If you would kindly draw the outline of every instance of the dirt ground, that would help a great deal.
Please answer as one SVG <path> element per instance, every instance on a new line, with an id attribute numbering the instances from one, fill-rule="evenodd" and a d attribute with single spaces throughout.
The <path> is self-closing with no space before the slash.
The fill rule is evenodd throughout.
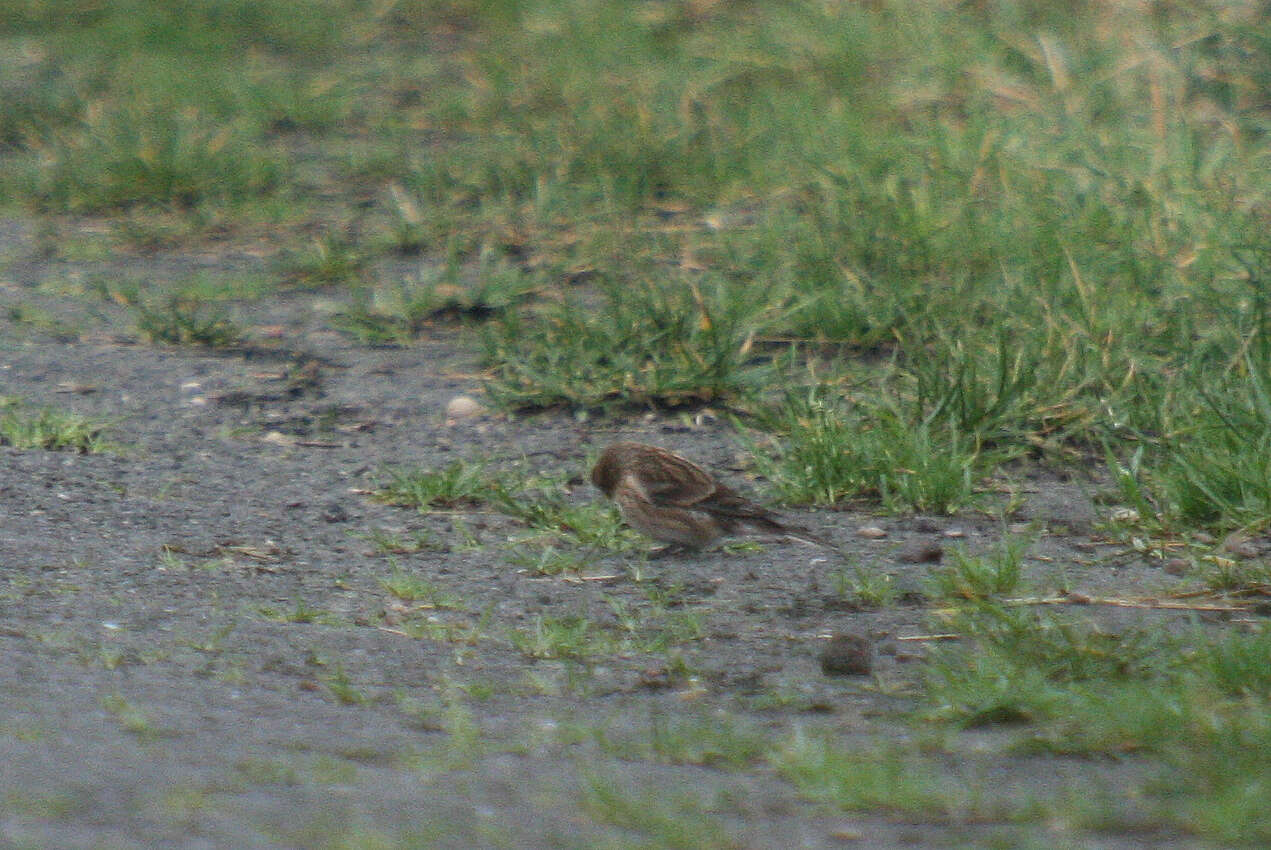
<path id="1" fill-rule="evenodd" d="M 443 408 L 458 393 L 479 394 L 475 344 L 463 330 L 441 325 L 409 349 L 364 347 L 328 327 L 329 293 L 294 293 L 240 307 L 236 316 L 258 343 L 226 353 L 138 342 L 128 310 L 78 293 L 85 280 L 121 277 L 158 284 L 208 270 L 264 271 L 263 260 L 246 254 L 130 256 L 86 263 L 43 259 L 30 223 L 0 221 L 0 301 L 41 307 L 79 331 L 75 341 L 0 316 L 0 393 L 106 420 L 114 452 L 86 455 L 0 448 L 0 848 L 528 847 L 721 846 L 764 848 L 1028 846 L 1119 847 L 1203 846 L 1175 834 L 1090 834 L 1055 824 L 1018 825 L 841 811 L 806 799 L 772 768 L 665 759 L 647 751 L 653 731 L 678 723 L 751 730 L 768 742 L 821 731 L 865 752 L 918 734 L 908 720 L 923 642 L 901 640 L 932 628 L 928 607 L 905 602 L 875 611 L 847 605 L 834 577 L 845 565 L 834 554 L 793 541 L 659 560 L 606 557 L 577 576 L 536 576 L 511 562 L 514 520 L 477 511 L 427 515 L 367 498 L 387 467 L 444 465 L 456 457 L 577 471 L 576 500 L 599 498 L 585 481 L 585 456 L 612 439 L 636 439 L 683 451 L 748 489 L 737 461 L 743 450 L 725 423 L 656 415 L 581 422 L 568 415 L 482 416 L 448 424 Z M 1041 478 L 1025 483 L 1020 520 L 1046 530 L 1027 560 L 1031 583 L 1063 582 L 1086 593 L 1166 591 L 1176 579 L 1092 539 L 1091 485 Z M 1002 754 L 991 730 L 951 734 L 945 782 L 1016 800 L 1074 788 L 1116 797 L 1150 768 L 1136 763 Z M 851 563 L 892 574 L 900 587 L 918 587 L 933 565 L 907 562 L 905 552 L 926 541 L 982 548 L 1000 537 L 998 522 L 982 515 L 901 518 L 805 511 L 788 515 L 842 543 Z M 644 611 L 654 594 L 701 624 L 701 636 L 664 652 L 606 654 L 596 663 L 531 659 L 512 639 L 542 618 L 578 616 L 613 624 L 617 610 Z M 449 602 L 434 611 L 437 625 L 474 640 L 410 637 L 393 627 L 399 604 L 380 582 L 401 571 L 431 582 Z M 826 676 L 817 661 L 829 634 L 867 635 L 875 652 L 874 676 Z M 441 546 L 389 557 L 366 535 L 427 531 Z M 288 384 L 284 372 L 311 363 L 313 381 Z M 868 524 L 888 532 L 878 540 L 857 535 Z M 1128 620 L 1163 614 L 1120 612 Z"/>

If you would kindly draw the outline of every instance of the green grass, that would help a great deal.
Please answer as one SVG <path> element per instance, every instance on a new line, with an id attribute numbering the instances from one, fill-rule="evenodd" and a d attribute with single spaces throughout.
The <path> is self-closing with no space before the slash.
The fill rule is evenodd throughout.
<path id="1" fill-rule="evenodd" d="M 1246 355 L 1215 387 L 1201 384 L 1202 377 L 1195 377 L 1198 408 L 1193 419 L 1170 440 L 1155 473 L 1166 514 L 1186 524 L 1214 525 L 1226 521 L 1254 527 L 1271 522 L 1271 462 L 1267 460 L 1271 441 L 1271 387 L 1267 376 L 1271 358 L 1257 360 Z"/>
<path id="2" fill-rule="evenodd" d="M 1041 750 L 1068 754 L 1155 757 L 1161 768 L 1140 793 L 1153 807 L 1152 819 L 1222 842 L 1254 845 L 1267 841 L 1271 824 L 1257 807 L 1243 808 L 1241 802 L 1265 790 L 1271 780 L 1263 760 L 1252 756 L 1268 744 L 1271 683 L 1264 668 L 1269 634 L 1265 627 L 1216 633 L 1199 626 L 1171 633 L 1149 626 L 1132 626 L 1116 631 L 1099 628 L 1091 620 L 1065 613 L 1039 614 L 1029 609 L 980 602 L 963 609 L 951 625 L 964 638 L 931 654 L 926 663 L 926 717 L 962 726 L 995 726 L 1019 730 L 1017 748 L 1022 752 Z"/>
<path id="3" fill-rule="evenodd" d="M 721 850 L 733 850 L 746 846 L 741 840 L 732 836 L 721 818 L 716 815 L 713 805 L 701 799 L 697 793 L 686 789 L 673 794 L 626 787 L 593 771 L 587 778 L 587 788 L 582 800 L 583 809 L 592 820 L 621 828 L 624 833 L 637 835 L 645 839 L 638 845 L 671 848 Z"/>
<path id="4" fill-rule="evenodd" d="M 492 258 L 487 251 L 471 272 L 453 259 L 437 271 L 422 265 L 416 278 L 368 288 L 358 293 L 353 303 L 333 319 L 337 327 L 367 344 L 409 344 L 431 326 L 452 321 L 474 323 L 488 320 L 527 298 L 541 283 L 535 277 L 504 261 Z"/>
<path id="5" fill-rule="evenodd" d="M 516 630 L 511 635 L 512 643 L 529 659 L 568 659 L 590 663 L 600 656 L 612 653 L 616 648 L 616 641 L 611 634 L 584 616 L 538 616 L 530 627 Z"/>
<path id="6" fill-rule="evenodd" d="M 345 705 L 359 705 L 367 702 L 369 698 L 365 693 L 354 684 L 342 665 L 336 665 L 335 669 L 330 673 L 322 677 L 323 684 L 337 701 Z"/>
<path id="7" fill-rule="evenodd" d="M 621 525 L 615 511 L 594 499 L 582 503 L 570 497 L 568 482 L 571 474 L 537 474 L 518 469 L 492 470 L 487 464 L 459 459 L 439 469 L 385 469 L 388 481 L 374 493 L 376 498 L 394 505 L 417 508 L 424 513 L 440 510 L 493 510 L 519 521 L 529 529 L 529 534 L 518 537 L 513 562 L 548 575 L 581 566 L 588 557 L 575 551 L 557 551 L 558 543 L 571 547 L 586 546 L 593 550 L 628 551 L 634 546 L 633 535 Z"/>
<path id="8" fill-rule="evenodd" d="M 705 633 L 698 614 L 691 610 L 678 609 L 670 610 L 657 598 L 649 600 L 651 604 L 630 604 L 610 596 L 607 600 L 612 618 L 603 620 L 580 615 L 554 616 L 548 615 L 537 616 L 531 626 L 516 629 L 509 635 L 513 645 L 527 657 L 535 659 L 568 659 L 590 664 L 607 655 L 633 653 L 662 655 L 678 647 L 700 640 Z"/>
<path id="9" fill-rule="evenodd" d="M 380 585 L 395 598 L 404 602 L 422 602 L 434 608 L 462 608 L 462 603 L 458 598 L 440 588 L 434 583 L 420 576 L 397 567 L 389 577 L 379 579 Z"/>
<path id="10" fill-rule="evenodd" d="M 79 340 L 82 332 L 80 328 L 57 317 L 47 310 L 29 305 L 19 303 L 6 307 L 6 316 L 10 322 L 19 327 L 27 327 L 46 334 L 59 342 L 74 342 Z"/>
<path id="11" fill-rule="evenodd" d="M 487 615 L 474 622 L 467 619 L 445 619 L 432 615 L 407 616 L 393 628 L 409 637 L 457 646 L 477 646 L 486 636 Z"/>
<path id="12" fill-rule="evenodd" d="M 490 503 L 506 490 L 501 481 L 487 472 L 483 464 L 457 460 L 440 469 L 387 470 L 389 481 L 375 492 L 376 498 L 391 504 L 418 508 L 422 513 L 433 509 L 449 509 L 464 506 L 470 507 Z"/>
<path id="13" fill-rule="evenodd" d="M 815 736 L 797 734 L 772 756 L 779 772 L 810 798 L 830 802 L 846 810 L 913 815 L 940 820 L 953 819 L 960 807 L 959 795 L 951 792 L 934 774 L 932 767 L 922 755 L 899 748 L 875 752 L 850 752 Z"/>
<path id="14" fill-rule="evenodd" d="M 408 534 L 377 527 L 364 532 L 349 532 L 350 536 L 364 540 L 371 544 L 375 553 L 390 556 L 432 551 L 440 552 L 445 550 L 445 545 L 429 530 L 414 530 Z"/>
<path id="15" fill-rule="evenodd" d="M 979 556 L 972 555 L 960 547 L 952 547 L 948 563 L 930 573 L 931 597 L 939 599 L 980 599 L 1012 593 L 1019 588 L 1022 578 L 1022 561 L 1030 542 L 1024 539 L 1005 537 L 996 545 L 995 551 Z"/>
<path id="16" fill-rule="evenodd" d="M 586 553 L 557 548 L 554 544 L 536 547 L 520 544 L 508 557 L 508 563 L 533 575 L 550 576 L 568 573 L 578 573 L 594 563 L 593 559 L 589 558 Z"/>
<path id="17" fill-rule="evenodd" d="M 1090 618 L 975 601 L 965 606 L 950 625 L 962 640 L 942 645 L 925 659 L 924 707 L 918 711 L 925 737 L 884 747 L 872 743 L 861 748 L 822 732 L 800 730 L 782 740 L 766 740 L 757 754 L 807 797 L 845 810 L 934 823 L 1061 824 L 1064 831 L 1114 834 L 1126 830 L 1177 830 L 1225 845 L 1261 846 L 1271 834 L 1271 823 L 1260 806 L 1249 806 L 1271 783 L 1264 755 L 1270 734 L 1271 681 L 1265 673 L 1268 629 L 1220 633 L 1198 626 L 1170 635 L 1150 626 L 1132 626 L 1116 632 L 1096 627 Z M 1133 782 L 1101 780 L 1091 761 L 1078 786 L 1069 778 L 1047 788 L 1022 786 L 1015 793 L 982 793 L 974 775 L 1023 761 L 1039 751 L 1085 758 L 1109 757 L 1146 767 Z M 1000 733 L 981 742 L 973 756 L 959 750 L 960 740 L 941 731 L 946 725 L 953 729 L 984 726 Z M 1090 783 L 1110 782 L 1096 806 L 1089 797 Z"/>
<path id="18" fill-rule="evenodd" d="M 316 68 L 287 70 L 292 61 L 320 62 L 340 40 L 341 15 L 292 15 L 283 4 L 194 3 L 178 11 L 132 1 L 99 8 L 89 3 L 38 1 L 8 7 L 0 17 L 0 31 L 15 37 L 39 38 L 42 48 L 24 84 L 6 90 L 0 137 L 20 155 L 8 181 L 22 197 L 43 210 L 71 212 L 108 212 L 136 206 L 171 207 L 205 217 L 211 208 L 237 205 L 280 190 L 288 173 L 288 156 L 270 135 L 291 126 L 330 127 L 339 116 L 340 86 L 316 86 Z"/>
<path id="19" fill-rule="evenodd" d="M 310 606 L 302 600 L 298 600 L 290 609 L 286 610 L 272 606 L 263 606 L 258 609 L 258 613 L 267 620 L 278 623 L 305 624 L 321 623 L 326 624 L 335 624 L 335 617 L 323 609 Z"/>
<path id="20" fill-rule="evenodd" d="M 758 765 L 770 752 L 769 736 L 765 731 L 729 717 L 666 716 L 655 711 L 650 715 L 647 728 L 641 727 L 634 731 L 626 727 L 593 729 L 592 735 L 600 750 L 610 756 L 624 760 L 679 765 L 700 765 L 717 769 L 742 770 Z"/>
<path id="21" fill-rule="evenodd" d="M 92 453 L 104 451 L 107 445 L 102 436 L 104 425 L 77 414 L 46 407 L 35 411 L 28 409 L 16 398 L 0 397 L 0 444 L 19 449 L 40 449 L 54 451 L 70 450 L 82 453 Z"/>
<path id="22" fill-rule="evenodd" d="M 284 159 L 281 153 L 261 146 L 240 119 L 221 120 L 192 106 L 174 109 L 170 104 L 148 104 L 144 100 L 121 107 L 114 104 L 87 110 L 75 125 L 46 140 L 39 151 L 49 158 L 51 165 L 33 174 L 35 199 L 42 208 L 78 213 L 97 213 L 125 210 L 142 204 L 188 210 L 265 195 L 278 189 L 284 177 Z"/>
<path id="23" fill-rule="evenodd" d="M 160 292 L 148 292 L 143 284 L 130 281 L 118 283 L 101 279 L 91 280 L 88 288 L 103 300 L 124 306 L 133 314 L 136 331 L 145 339 L 154 343 L 222 348 L 236 345 L 244 341 L 244 330 L 230 318 L 226 302 L 232 299 L 254 300 L 261 292 L 261 281 L 244 279 L 197 277 L 186 281 L 183 285 Z"/>
<path id="24" fill-rule="evenodd" d="M 523 317 L 515 312 L 499 318 L 483 335 L 486 361 L 493 373 L 486 389 L 498 403 L 516 409 L 638 407 L 675 407 L 736 402 L 750 394 L 771 370 L 752 364 L 751 347 L 758 325 L 754 305 L 719 281 L 700 286 L 693 280 L 651 281 L 639 278 L 608 281 L 601 288 L 602 306 L 593 310 L 569 298 Z"/>
<path id="25" fill-rule="evenodd" d="M 1197 576 L 1207 588 L 1216 592 L 1236 595 L 1245 592 L 1256 594 L 1260 593 L 1262 588 L 1271 583 L 1271 565 L 1263 561 L 1247 562 L 1219 555 L 1209 555 L 1204 559 L 1205 564 L 1198 572 Z"/>
<path id="26" fill-rule="evenodd" d="M 1118 465 L 1137 457 L 1137 483 L 1168 528 L 1229 528 L 1271 522 L 1266 450 L 1270 244 L 1262 214 L 1271 191 L 1264 83 L 1271 79 L 1271 53 L 1253 12 L 1182 2 L 1146 15 L 1095 2 L 1060 16 L 1021 2 L 980 7 L 925 3 L 642 6 L 616 2 L 322 4 L 321 13 L 296 15 L 285 3 L 190 2 L 178 14 L 149 4 L 32 0 L 0 13 L 0 69 L 16 71 L 0 95 L 0 142 L 11 165 L 0 186 L 38 213 L 104 216 L 127 245 L 275 234 L 275 285 L 333 286 L 350 294 L 331 321 L 365 343 L 410 344 L 440 320 L 480 321 L 489 397 L 507 409 L 595 411 L 727 406 L 771 434 L 772 482 L 787 501 L 876 505 L 894 511 L 948 512 L 978 506 L 982 480 L 1020 456 L 1061 465 L 1099 451 Z M 178 303 L 146 305 L 138 320 L 144 335 L 166 341 L 228 344 L 220 317 Z M 419 272 L 403 274 L 395 258 L 420 256 Z"/>
<path id="27" fill-rule="evenodd" d="M 1013 607 L 981 602 L 961 612 L 954 622 L 955 628 L 968 634 L 970 641 L 934 655 L 927 692 L 941 710 L 969 725 L 1017 720 L 1027 721 L 1049 716 L 1072 683 L 1138 681 L 1166 674 L 1170 665 L 1177 663 L 1177 648 L 1162 635 L 1145 630 L 1126 634 L 1105 631 L 1080 620 L 1038 614 L 1024 606 Z"/>
<path id="28" fill-rule="evenodd" d="M 362 283 L 369 258 L 347 238 L 328 235 L 313 239 L 303 250 L 293 252 L 281 261 L 280 270 L 285 281 L 290 287 L 317 287 L 341 284 L 350 285 Z"/>
<path id="29" fill-rule="evenodd" d="M 1006 454 L 982 451 L 975 439 L 943 422 L 921 421 L 915 424 L 893 410 L 848 405 L 842 398 L 843 389 L 826 386 L 805 395 L 791 395 L 759 416 L 757 425 L 776 434 L 771 452 L 761 455 L 760 468 L 786 502 L 798 504 L 877 503 L 890 511 L 948 513 L 977 503 L 976 481 L 1006 459 Z"/>
<path id="30" fill-rule="evenodd" d="M 195 298 L 179 296 L 173 296 L 158 304 L 149 305 L 138 302 L 132 306 L 137 314 L 136 326 L 139 333 L 150 341 L 175 345 L 194 345 L 212 348 L 232 346 L 242 341 L 243 331 L 221 311 Z"/>
<path id="31" fill-rule="evenodd" d="M 121 728 L 144 742 L 152 742 L 171 733 L 157 727 L 147 711 L 131 702 L 120 693 L 116 692 L 105 695 L 101 700 L 103 708 L 114 717 Z"/>
<path id="32" fill-rule="evenodd" d="M 61 820 L 66 820 L 91 811 L 98 805 L 87 791 L 78 789 L 72 790 L 11 790 L 3 798 L 3 805 L 17 816 L 54 822 Z M 40 845 L 33 841 L 25 847 L 35 848 Z"/>
<path id="33" fill-rule="evenodd" d="M 899 593 L 898 589 L 893 583 L 893 577 L 885 572 L 858 565 L 853 567 L 851 573 L 844 569 L 838 570 L 831 574 L 835 589 L 840 596 L 863 608 L 885 608 L 894 603 Z"/>

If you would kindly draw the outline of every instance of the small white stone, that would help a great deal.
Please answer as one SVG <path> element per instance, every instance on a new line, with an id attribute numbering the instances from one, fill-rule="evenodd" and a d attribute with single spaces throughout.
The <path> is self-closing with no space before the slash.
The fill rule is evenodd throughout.
<path id="1" fill-rule="evenodd" d="M 483 406 L 470 396 L 461 395 L 453 398 L 446 404 L 446 419 L 451 420 L 456 420 L 474 417 L 484 412 Z"/>
<path id="2" fill-rule="evenodd" d="M 829 837 L 835 841 L 844 842 L 852 842 L 864 840 L 865 836 L 863 832 L 853 827 L 844 825 L 836 828 L 829 832 Z"/>
<path id="3" fill-rule="evenodd" d="M 869 539 L 881 539 L 888 536 L 888 532 L 880 527 L 874 526 L 866 526 L 858 529 L 857 534 L 858 536 Z"/>

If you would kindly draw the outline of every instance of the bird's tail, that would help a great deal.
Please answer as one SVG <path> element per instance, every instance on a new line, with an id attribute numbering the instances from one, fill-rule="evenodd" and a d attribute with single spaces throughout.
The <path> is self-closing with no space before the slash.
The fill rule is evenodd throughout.
<path id="1" fill-rule="evenodd" d="M 752 522 L 757 528 L 803 542 L 827 548 L 841 555 L 845 554 L 839 546 L 818 534 L 805 527 L 778 522 L 767 518 L 758 518 Z"/>

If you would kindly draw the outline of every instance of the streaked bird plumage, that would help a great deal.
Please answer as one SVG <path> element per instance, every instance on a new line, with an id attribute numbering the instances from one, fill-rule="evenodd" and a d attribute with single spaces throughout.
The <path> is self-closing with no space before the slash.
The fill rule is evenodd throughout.
<path id="1" fill-rule="evenodd" d="M 830 544 L 802 528 L 784 524 L 775 513 L 747 499 L 717 480 L 700 466 L 681 456 L 656 446 L 631 442 L 616 442 L 605 448 L 591 472 L 592 483 L 616 503 L 628 524 L 656 540 L 691 549 L 699 549 L 726 535 L 739 533 L 748 529 L 787 535 L 834 548 Z"/>

